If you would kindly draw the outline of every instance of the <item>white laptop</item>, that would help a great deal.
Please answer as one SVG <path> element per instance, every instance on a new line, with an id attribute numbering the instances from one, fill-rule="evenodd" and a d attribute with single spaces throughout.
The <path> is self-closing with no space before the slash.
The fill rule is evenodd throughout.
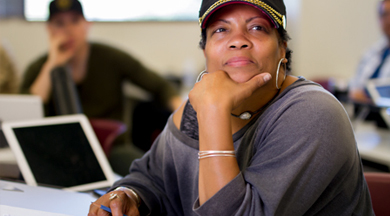
<path id="1" fill-rule="evenodd" d="M 367 82 L 367 89 L 372 99 L 376 106 L 383 107 L 390 107 L 390 78 L 380 78 L 376 79 L 373 79 Z"/>
<path id="2" fill-rule="evenodd" d="M 383 119 L 390 128 L 390 78 L 376 78 L 378 79 L 373 79 L 367 82 L 367 90 L 375 105 L 381 108 L 380 113 Z"/>
<path id="3" fill-rule="evenodd" d="M 12 121 L 19 120 L 38 119 L 44 117 L 43 104 L 41 99 L 39 96 L 31 95 L 4 94 L 0 94 L 0 121 Z"/>
<path id="4" fill-rule="evenodd" d="M 112 185 L 114 181 L 114 174 L 95 134 L 87 118 L 82 114 L 72 115 L 45 118 L 33 120 L 5 122 L 3 124 L 3 132 L 15 156 L 20 169 L 26 183 L 33 186 L 40 185 L 66 189 L 74 191 L 86 191 L 94 189 L 108 187 Z"/>
<path id="5" fill-rule="evenodd" d="M 4 137 L 1 127 L 1 122 L 6 121 L 28 120 L 31 119 L 39 119 L 44 117 L 44 112 L 42 100 L 39 96 L 31 95 L 6 94 L 5 94 L 0 94 L 0 151 L 8 151 L 8 144 Z M 8 171 L 5 171 L 2 166 L 2 162 L 4 162 L 3 158 L 0 158 L 0 175 L 5 174 L 7 175 Z"/>

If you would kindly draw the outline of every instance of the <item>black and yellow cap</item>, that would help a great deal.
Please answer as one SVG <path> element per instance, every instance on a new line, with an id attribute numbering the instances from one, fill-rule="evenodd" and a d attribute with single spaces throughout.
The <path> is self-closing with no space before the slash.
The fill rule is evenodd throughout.
<path id="1" fill-rule="evenodd" d="M 49 9 L 49 20 L 56 14 L 62 12 L 66 12 L 70 11 L 78 13 L 82 15 L 83 17 L 83 11 L 81 3 L 77 0 L 52 0 L 54 1 L 50 2 Z"/>
<path id="2" fill-rule="evenodd" d="M 286 28 L 286 8 L 283 0 L 224 0 L 203 0 L 201 6 L 199 13 L 199 23 L 202 30 L 205 29 L 208 20 L 213 13 L 224 6 L 235 4 L 245 4 L 253 6 L 259 9 L 265 13 L 275 25 L 275 28 L 281 28 L 279 27 Z"/>

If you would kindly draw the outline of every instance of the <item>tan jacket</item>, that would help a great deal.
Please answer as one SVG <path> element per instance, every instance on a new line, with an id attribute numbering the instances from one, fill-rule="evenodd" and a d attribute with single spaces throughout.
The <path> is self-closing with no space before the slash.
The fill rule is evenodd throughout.
<path id="1" fill-rule="evenodd" d="M 0 93 L 2 94 L 17 93 L 18 91 L 18 77 L 16 71 L 16 69 L 10 57 L 7 53 L 5 49 L 0 45 Z"/>

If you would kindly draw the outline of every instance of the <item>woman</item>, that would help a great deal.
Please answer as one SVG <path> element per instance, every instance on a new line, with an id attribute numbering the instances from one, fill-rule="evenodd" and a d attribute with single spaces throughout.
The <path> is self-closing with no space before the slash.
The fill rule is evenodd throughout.
<path id="1" fill-rule="evenodd" d="M 171 116 L 164 131 L 153 145 L 151 150 L 140 160 L 132 164 L 129 175 L 114 184 L 113 190 L 90 205 L 90 216 L 102 212 L 101 205 L 110 207 L 114 215 L 145 215 L 149 213 L 153 215 L 373 215 L 369 193 L 363 175 L 351 125 L 345 111 L 337 100 L 321 87 L 305 79 L 286 75 L 289 59 L 285 26 L 285 7 L 282 0 L 266 1 L 214 1 L 203 0 L 200 12 L 202 35 L 201 45 L 206 59 L 206 73 L 202 73 L 189 95 L 189 101 Z"/>

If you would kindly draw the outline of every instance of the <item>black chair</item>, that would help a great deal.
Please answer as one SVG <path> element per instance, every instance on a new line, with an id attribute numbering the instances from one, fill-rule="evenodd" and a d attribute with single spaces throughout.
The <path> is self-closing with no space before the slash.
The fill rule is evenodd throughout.
<path id="1" fill-rule="evenodd" d="M 75 84 L 71 77 L 70 71 L 65 67 L 58 67 L 51 70 L 52 92 L 52 97 L 54 101 L 55 111 L 56 109 L 56 115 L 63 115 L 76 114 L 83 113 L 81 105 Z"/>
<path id="2" fill-rule="evenodd" d="M 154 102 L 139 102 L 135 107 L 133 113 L 132 129 L 131 134 L 131 139 L 134 145 L 145 152 L 149 150 L 157 136 L 161 133 L 164 128 L 167 121 L 171 113 L 171 112 L 164 108 L 158 105 Z"/>

